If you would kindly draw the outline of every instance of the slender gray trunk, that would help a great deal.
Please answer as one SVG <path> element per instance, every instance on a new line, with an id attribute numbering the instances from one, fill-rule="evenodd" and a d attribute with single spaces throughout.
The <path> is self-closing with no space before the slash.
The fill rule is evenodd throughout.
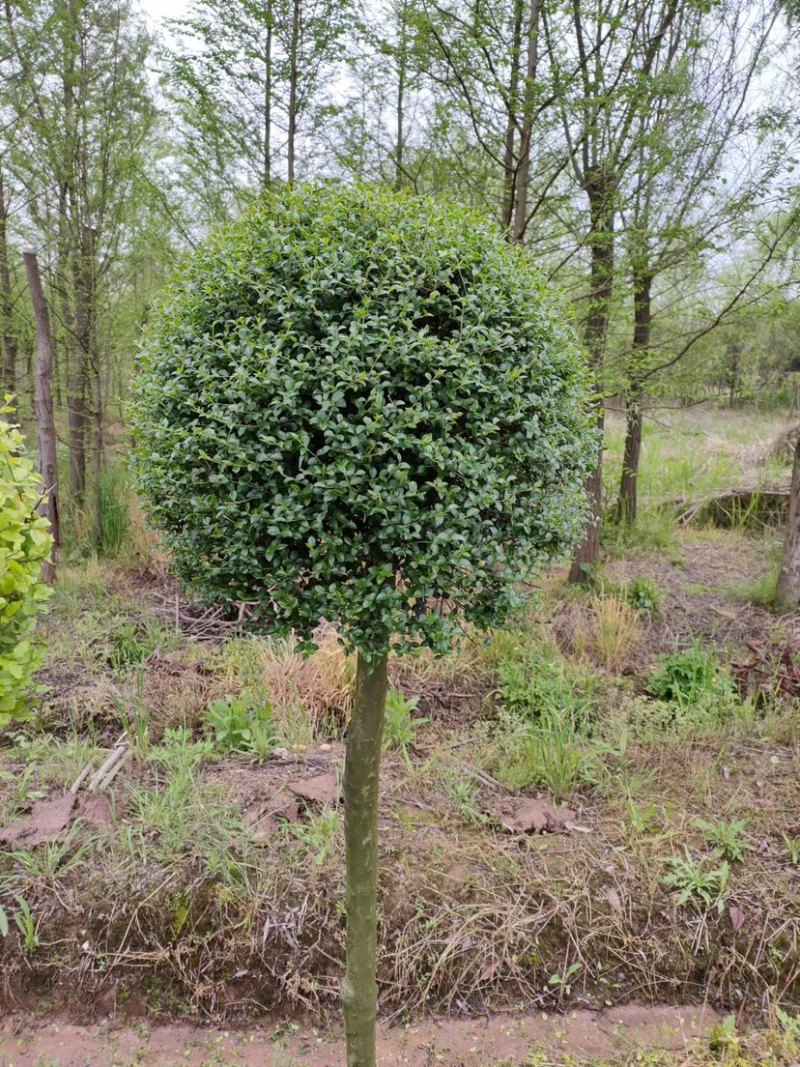
<path id="1" fill-rule="evenodd" d="M 12 290 L 11 285 L 7 236 L 7 227 L 8 211 L 2 174 L 0 174 L 0 314 L 2 318 L 2 372 L 0 376 L 0 401 L 4 392 L 16 393 L 17 359 L 17 347 L 13 324 Z"/>
<path id="2" fill-rule="evenodd" d="M 501 208 L 501 227 L 511 240 L 512 234 L 511 228 L 514 210 L 517 177 L 516 170 L 516 134 L 518 118 L 519 87 L 521 68 L 521 56 L 523 13 L 523 0 L 515 0 L 513 35 L 511 54 L 511 68 L 509 78 L 508 106 L 503 159 L 503 194 Z"/>
<path id="3" fill-rule="evenodd" d="M 262 185 L 264 190 L 268 190 L 271 184 L 272 170 L 271 144 L 272 108 L 272 50 L 273 28 L 273 0 L 267 0 L 266 12 L 267 22 L 267 31 L 265 47 L 264 120 L 263 136 L 264 140 Z"/>
<path id="4" fill-rule="evenodd" d="M 536 99 L 536 82 L 538 67 L 538 54 L 539 22 L 542 0 L 531 0 L 527 38 L 528 43 L 524 90 L 523 95 L 523 118 L 520 136 L 519 161 L 516 177 L 514 213 L 512 232 L 512 240 L 516 243 L 521 243 L 524 237 L 528 221 L 528 190 L 530 178 L 533 124 Z"/>
<path id="5" fill-rule="evenodd" d="M 404 166 L 404 154 L 405 132 L 404 126 L 405 114 L 405 93 L 407 66 L 407 50 L 405 12 L 404 8 L 401 15 L 400 38 L 398 56 L 398 73 L 396 103 L 396 134 L 395 157 L 395 188 L 399 190 L 403 187 L 405 177 Z"/>
<path id="6" fill-rule="evenodd" d="M 377 967 L 377 890 L 379 779 L 383 727 L 387 689 L 387 655 L 368 662 L 359 652 L 354 703 L 347 743 L 344 780 L 345 834 L 347 876 L 346 910 L 347 918 L 347 952 L 346 973 L 342 988 L 348 1067 L 376 1067 Z"/>
<path id="7" fill-rule="evenodd" d="M 39 470 L 42 477 L 45 493 L 39 510 L 49 521 L 53 538 L 52 559 L 43 565 L 43 576 L 45 581 L 52 582 L 55 576 L 55 569 L 61 544 L 59 507 L 57 450 L 51 385 L 53 369 L 53 346 L 48 307 L 43 290 L 36 253 L 28 250 L 23 255 L 36 325 L 37 350 L 35 369 L 35 404 L 38 436 Z"/>
<path id="8" fill-rule="evenodd" d="M 590 201 L 591 227 L 589 238 L 591 260 L 589 312 L 584 331 L 584 338 L 596 376 L 597 425 L 602 435 L 604 427 L 604 404 L 600 376 L 604 360 L 611 308 L 614 268 L 614 200 L 616 185 L 612 178 L 603 174 L 595 174 L 587 181 L 587 193 Z M 602 506 L 602 440 L 594 469 L 587 479 L 585 487 L 589 500 L 591 515 L 584 539 L 576 550 L 569 576 L 570 583 L 587 583 L 599 556 L 600 538 L 600 517 Z"/>
<path id="9" fill-rule="evenodd" d="M 635 269 L 633 277 L 634 319 L 633 345 L 631 355 L 633 368 L 632 379 L 627 391 L 626 414 L 626 432 L 618 502 L 618 519 L 628 525 L 633 525 L 636 521 L 638 506 L 638 477 L 641 453 L 643 420 L 643 388 L 641 378 L 642 366 L 649 348 L 652 319 L 652 276 L 648 271 Z"/>
<path id="10" fill-rule="evenodd" d="M 295 168 L 297 121 L 299 68 L 300 6 L 300 0 L 293 0 L 289 56 L 289 91 L 288 114 L 287 165 L 287 179 L 290 184 L 295 181 Z"/>
<path id="11" fill-rule="evenodd" d="M 777 583 L 776 597 L 779 604 L 787 609 L 796 610 L 800 607 L 800 437 L 798 437 L 794 452 L 793 466 L 790 490 L 788 516 L 783 555 Z"/>

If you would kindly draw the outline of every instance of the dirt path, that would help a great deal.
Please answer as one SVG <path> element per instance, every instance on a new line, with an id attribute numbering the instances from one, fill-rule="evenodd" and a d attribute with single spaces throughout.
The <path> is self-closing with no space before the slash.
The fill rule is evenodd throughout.
<path id="1" fill-rule="evenodd" d="M 643 1007 L 632 1005 L 599 1013 L 581 1009 L 563 1016 L 544 1013 L 497 1016 L 479 1020 L 448 1020 L 382 1030 L 378 1059 L 381 1067 L 483 1067 L 529 1063 L 532 1051 L 543 1050 L 574 1063 L 588 1057 L 614 1058 L 640 1049 L 666 1049 L 680 1051 L 707 1032 L 717 1016 L 711 1009 L 699 1007 Z M 138 1067 L 165 1067 L 179 1063 L 191 1067 L 213 1064 L 217 1067 L 337 1067 L 344 1062 L 342 1039 L 321 1030 L 303 1030 L 289 1024 L 244 1031 L 216 1030 L 185 1025 L 114 1027 L 108 1024 L 81 1026 L 65 1021 L 40 1022 L 26 1015 L 11 1015 L 0 1022 L 0 1067 L 120 1067 L 134 1064 Z"/>

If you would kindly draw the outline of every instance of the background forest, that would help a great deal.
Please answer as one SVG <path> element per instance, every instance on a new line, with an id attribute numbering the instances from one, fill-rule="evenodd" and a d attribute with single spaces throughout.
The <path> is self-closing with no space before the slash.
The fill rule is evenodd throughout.
<path id="1" fill-rule="evenodd" d="M 594 517 L 572 559 L 552 558 L 524 582 L 525 604 L 492 629 L 470 623 L 416 655 L 384 626 L 378 882 L 380 1063 L 531 1067 L 534 1063 L 795 1067 L 800 1048 L 800 42 L 796 4 L 771 0 L 190 0 L 162 12 L 156 0 L 8 0 L 0 6 L 0 563 L 18 553 L 25 611 L 0 587 L 0 1060 L 22 1065 L 105 1061 L 107 1031 L 70 1028 L 75 1017 L 171 1019 L 170 1029 L 114 1031 L 134 1062 L 266 1063 L 270 1067 L 342 1061 L 341 1041 L 326 1025 L 338 1009 L 346 958 L 345 852 L 342 812 L 345 745 L 359 717 L 356 657 L 303 583 L 313 655 L 301 656 L 292 637 L 256 636 L 262 530 L 241 510 L 238 481 L 255 474 L 277 478 L 248 497 L 264 507 L 266 540 L 287 534 L 312 556 L 336 541 L 312 514 L 308 536 L 285 500 L 304 480 L 240 452 L 242 423 L 225 411 L 214 473 L 237 523 L 217 521 L 222 491 L 183 491 L 198 467 L 186 444 L 169 493 L 151 476 L 150 513 L 185 515 L 220 541 L 219 559 L 244 567 L 237 602 L 198 601 L 174 573 L 193 577 L 194 542 L 172 556 L 145 523 L 128 462 L 136 451 L 142 473 L 175 428 L 174 410 L 196 413 L 188 345 L 160 344 L 159 295 L 214 228 L 236 220 L 267 191 L 275 204 L 301 204 L 325 235 L 339 203 L 394 204 L 388 245 L 407 254 L 426 219 L 448 255 L 455 241 L 511 266 L 501 276 L 532 287 L 517 302 L 545 336 L 550 298 L 529 268 L 532 261 L 572 325 L 591 367 L 594 410 L 557 447 L 578 456 L 572 493 L 560 478 L 512 478 L 516 491 L 547 486 L 546 537 L 580 507 L 576 489 L 592 465 L 587 487 Z M 504 292 L 488 281 L 476 333 L 517 360 Z M 469 515 L 461 453 L 442 443 L 458 502 L 447 511 L 472 561 L 488 567 L 487 545 L 457 525 Z M 303 402 L 316 418 L 321 386 L 292 397 L 275 435 L 301 440 Z M 260 288 L 255 342 L 235 333 L 241 379 L 259 383 Z M 410 508 L 416 484 L 396 498 L 395 527 L 424 547 Z M 269 1018 L 272 1029 L 229 1033 L 172 1026 Z M 408 599 L 410 625 L 434 617 L 430 583 Z M 535 457 L 545 470 L 559 449 L 541 432 Z M 470 406 L 498 433 L 487 392 Z M 324 365 L 338 372 L 346 346 L 337 335 Z M 246 268 L 279 277 L 283 243 L 276 258 Z M 352 482 L 330 475 L 348 516 Z M 396 392 L 414 414 L 404 363 Z M 375 463 L 350 437 L 341 454 Z M 334 599 L 359 583 L 322 581 Z M 433 307 L 425 271 L 408 273 Z M 259 393 L 251 422 L 273 418 Z"/>
<path id="2" fill-rule="evenodd" d="M 122 477 L 114 457 L 124 438 L 125 402 L 133 386 L 137 337 L 150 303 L 177 263 L 213 225 L 238 213 L 263 190 L 282 182 L 321 178 L 382 183 L 420 195 L 471 204 L 521 244 L 564 295 L 590 352 L 600 391 L 614 409 L 627 409 L 625 477 L 595 494 L 633 519 L 643 412 L 712 400 L 732 406 L 793 406 L 800 367 L 796 290 L 797 51 L 790 9 L 749 0 L 550 3 L 545 0 L 448 3 L 414 0 L 362 5 L 321 0 L 198 0 L 183 18 L 161 21 L 158 36 L 136 5 L 108 0 L 46 0 L 6 5 L 1 29 L 0 270 L 3 388 L 16 395 L 23 420 L 33 413 L 34 318 L 20 251 L 36 250 L 50 319 L 62 511 L 73 538 L 91 535 L 89 516 Z"/>

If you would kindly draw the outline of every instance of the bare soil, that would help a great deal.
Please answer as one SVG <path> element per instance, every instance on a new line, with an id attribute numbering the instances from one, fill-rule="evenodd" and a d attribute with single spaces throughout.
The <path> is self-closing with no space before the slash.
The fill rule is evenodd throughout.
<path id="1" fill-rule="evenodd" d="M 449 1019 L 381 1029 L 378 1044 L 378 1067 L 483 1067 L 529 1063 L 533 1052 L 544 1052 L 575 1064 L 592 1057 L 613 1058 L 651 1049 L 681 1052 L 708 1033 L 718 1015 L 706 1006 L 646 1007 L 632 1005 L 603 1012 L 578 1010 L 565 1014 L 509 1014 L 469 1020 Z M 232 1067 L 331 1067 L 344 1061 L 344 1045 L 339 1035 L 318 1029 L 281 1025 L 237 1031 L 201 1028 L 184 1023 L 134 1027 L 109 1024 L 81 1026 L 64 1019 L 33 1022 L 29 1016 L 10 1016 L 0 1023 L 0 1067 L 106 1067 L 129 1063 L 144 1067 L 165 1067 L 179 1063 L 192 1067 L 216 1063 Z"/>

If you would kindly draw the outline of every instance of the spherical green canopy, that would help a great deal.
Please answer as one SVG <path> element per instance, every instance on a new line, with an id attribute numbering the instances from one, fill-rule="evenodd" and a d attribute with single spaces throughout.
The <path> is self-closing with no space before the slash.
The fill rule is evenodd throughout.
<path id="1" fill-rule="evenodd" d="M 586 515 L 582 485 L 596 453 L 585 365 L 569 327 L 526 254 L 507 245 L 494 226 L 461 209 L 365 188 L 298 186 L 267 197 L 195 252 L 155 313 L 145 337 L 134 408 L 138 476 L 152 522 L 163 531 L 179 575 L 206 598 L 251 603 L 253 624 L 309 642 L 321 618 L 338 624 L 346 640 L 366 654 L 383 651 L 389 641 L 442 647 L 459 617 L 483 626 L 498 622 L 516 602 L 519 584 L 547 559 L 564 554 L 580 532 Z"/>

